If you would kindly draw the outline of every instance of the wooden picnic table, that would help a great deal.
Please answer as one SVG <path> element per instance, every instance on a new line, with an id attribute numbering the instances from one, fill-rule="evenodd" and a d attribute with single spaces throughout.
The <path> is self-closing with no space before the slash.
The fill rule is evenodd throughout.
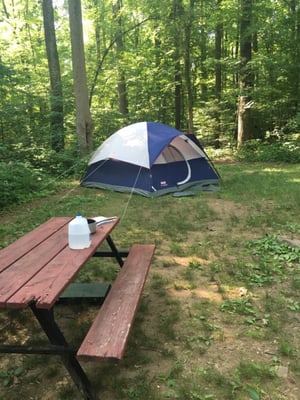
<path id="1" fill-rule="evenodd" d="M 70 249 L 68 245 L 68 224 L 72 218 L 68 217 L 56 217 L 49 220 L 0 251 L 0 308 L 24 309 L 29 306 L 49 340 L 50 346 L 41 346 L 0 344 L 0 353 L 59 354 L 64 364 L 76 385 L 83 394 L 83 398 L 88 400 L 97 398 L 87 377 L 78 361 L 98 361 L 107 358 L 120 359 L 123 355 L 131 326 L 133 321 L 154 251 L 155 245 L 133 245 L 129 251 L 120 252 L 115 245 L 111 237 L 111 233 L 120 221 L 117 217 L 109 222 L 98 226 L 94 234 L 89 248 L 78 250 Z M 55 319 L 54 307 L 60 297 L 69 286 L 82 268 L 92 256 L 103 257 L 114 257 L 120 267 L 120 271 L 83 342 L 76 348 L 69 346 Z M 105 241 L 111 250 L 107 251 L 98 250 Z"/>

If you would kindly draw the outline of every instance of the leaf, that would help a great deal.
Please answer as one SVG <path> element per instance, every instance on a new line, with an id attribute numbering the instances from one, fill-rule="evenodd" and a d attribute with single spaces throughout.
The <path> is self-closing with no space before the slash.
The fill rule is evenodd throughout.
<path id="1" fill-rule="evenodd" d="M 170 380 L 167 380 L 167 386 L 171 388 L 174 387 L 176 387 L 176 381 L 172 379 L 168 379 Z"/>
<path id="2" fill-rule="evenodd" d="M 14 375 L 17 377 L 21 376 L 21 375 L 24 371 L 25 370 L 21 367 L 19 367 L 14 371 Z"/>
<path id="3" fill-rule="evenodd" d="M 3 380 L 3 386 L 5 387 L 9 386 L 9 385 L 11 381 L 10 377 L 7 377 L 7 378 Z"/>
<path id="4" fill-rule="evenodd" d="M 260 397 L 256 390 L 255 390 L 251 388 L 247 389 L 247 392 L 250 397 L 251 400 L 260 400 Z"/>

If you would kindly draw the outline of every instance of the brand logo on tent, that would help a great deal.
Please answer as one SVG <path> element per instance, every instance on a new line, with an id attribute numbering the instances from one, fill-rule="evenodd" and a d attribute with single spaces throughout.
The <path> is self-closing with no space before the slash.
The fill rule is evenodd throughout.
<path id="1" fill-rule="evenodd" d="M 166 180 L 162 180 L 164 181 L 160 181 L 160 185 L 161 187 L 166 186 L 168 185 Z"/>

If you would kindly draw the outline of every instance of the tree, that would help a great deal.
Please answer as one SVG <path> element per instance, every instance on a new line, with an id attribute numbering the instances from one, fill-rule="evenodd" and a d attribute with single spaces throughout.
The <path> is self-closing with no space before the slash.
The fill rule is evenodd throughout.
<path id="1" fill-rule="evenodd" d="M 246 141 L 252 138 L 252 132 L 251 109 L 253 102 L 251 98 L 251 93 L 253 86 L 253 75 L 249 62 L 251 61 L 252 53 L 252 34 L 251 30 L 252 8 L 252 0 L 241 0 L 241 9 L 240 32 L 240 70 L 239 81 L 241 93 L 239 97 L 237 115 L 238 113 L 238 138 L 237 142 L 239 147 Z"/>
<path id="2" fill-rule="evenodd" d="M 193 23 L 194 9 L 195 0 L 190 0 L 186 17 L 185 28 L 185 43 L 184 50 L 185 48 L 184 57 L 184 71 L 186 88 L 187 94 L 188 126 L 188 132 L 194 132 L 193 103 L 193 95 L 191 75 L 192 69 L 193 69 L 191 61 L 191 36 Z"/>
<path id="3" fill-rule="evenodd" d="M 217 11 L 218 19 L 216 24 L 215 33 L 215 60 L 216 64 L 215 69 L 215 93 L 217 105 L 216 114 L 216 130 L 214 136 L 215 147 L 220 149 L 220 140 L 221 130 L 220 113 L 221 115 L 220 105 L 222 94 L 222 70 L 221 66 L 222 52 L 223 25 L 221 14 L 222 16 L 221 10 L 222 0 L 217 0 L 217 7 L 218 13 Z"/>
<path id="4" fill-rule="evenodd" d="M 207 62 L 208 48 L 207 50 L 208 37 L 208 33 L 206 29 L 207 22 L 205 16 L 205 11 L 206 1 L 202 0 L 200 2 L 200 43 L 199 42 L 200 49 L 200 80 L 201 92 L 200 96 L 202 101 L 207 101 L 207 87 L 208 73 L 206 64 Z"/>
<path id="5" fill-rule="evenodd" d="M 116 24 L 116 60 L 118 72 L 118 77 L 117 88 L 119 100 L 119 111 L 125 118 L 128 113 L 128 104 L 126 88 L 126 84 L 125 73 L 121 62 L 121 56 L 124 49 L 123 27 L 122 20 L 122 9 L 123 5 L 121 0 L 116 0 L 113 4 L 113 14 Z"/>
<path id="6" fill-rule="evenodd" d="M 79 150 L 82 155 L 89 153 L 92 149 L 92 143 L 93 127 L 89 104 L 87 81 L 85 60 L 82 23 L 81 0 L 68 0 L 69 17 L 71 38 L 73 75 L 76 110 L 76 124 Z"/>
<path id="7" fill-rule="evenodd" d="M 57 48 L 54 21 L 54 16 L 52 0 L 43 0 L 42 4 L 44 27 L 45 39 L 51 88 L 50 95 L 50 103 L 51 107 L 50 116 L 50 121 L 51 143 L 52 149 L 58 152 L 64 149 L 64 120 L 63 99 L 63 95 L 61 77 L 60 66 Z"/>
<path id="8" fill-rule="evenodd" d="M 300 112 L 300 55 L 300 6 L 299 1 L 293 0 L 290 3 L 290 17 L 291 37 L 290 41 L 291 45 L 291 67 L 289 76 L 289 80 L 291 85 L 291 97 L 290 101 L 291 109 L 294 115 Z"/>
<path id="9" fill-rule="evenodd" d="M 181 36 L 182 28 L 181 21 L 184 14 L 184 10 L 182 0 L 173 0 L 173 7 L 172 14 L 173 24 L 174 46 L 174 83 L 175 87 L 174 91 L 175 109 L 175 126 L 178 130 L 182 128 L 182 79 L 181 63 L 182 49 L 182 41 Z"/>

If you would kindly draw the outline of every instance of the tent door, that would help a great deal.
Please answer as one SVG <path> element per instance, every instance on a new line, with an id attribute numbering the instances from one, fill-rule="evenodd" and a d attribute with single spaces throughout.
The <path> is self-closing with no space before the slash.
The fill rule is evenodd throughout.
<path id="1" fill-rule="evenodd" d="M 187 174 L 186 178 L 176 183 L 177 186 L 180 186 L 187 183 L 190 180 L 191 176 L 191 169 L 190 165 L 188 161 L 182 153 L 178 148 L 171 144 L 169 144 L 169 147 L 173 148 L 183 159 L 186 163 L 187 169 Z"/>

